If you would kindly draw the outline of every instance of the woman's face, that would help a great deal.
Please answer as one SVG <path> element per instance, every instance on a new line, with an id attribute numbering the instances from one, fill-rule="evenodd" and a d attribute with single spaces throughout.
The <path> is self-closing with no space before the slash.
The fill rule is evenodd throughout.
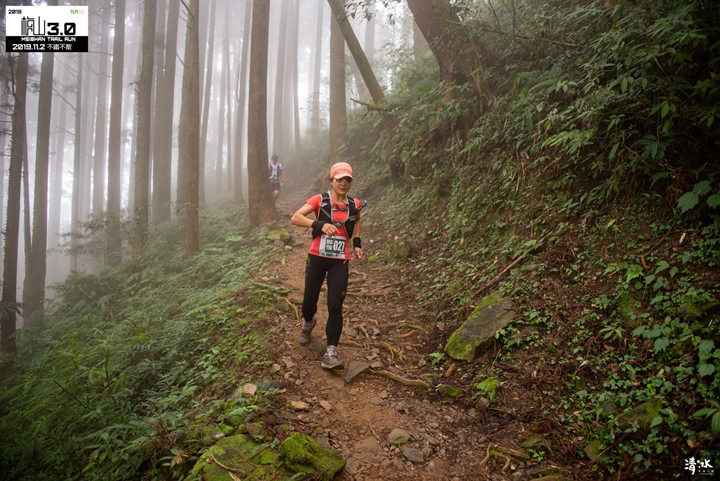
<path id="1" fill-rule="evenodd" d="M 346 194 L 349 190 L 352 182 L 352 178 L 345 176 L 347 177 L 342 177 L 337 179 L 333 179 L 332 184 L 333 182 L 333 189 L 337 192 L 342 195 Z"/>

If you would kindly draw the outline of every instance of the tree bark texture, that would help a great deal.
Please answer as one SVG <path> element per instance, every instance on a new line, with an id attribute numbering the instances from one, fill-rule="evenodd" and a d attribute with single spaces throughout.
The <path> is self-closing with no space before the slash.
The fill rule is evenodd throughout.
<path id="1" fill-rule="evenodd" d="M 186 63 L 189 63 L 187 98 L 183 98 L 183 105 L 187 105 L 188 115 L 188 156 L 187 205 L 187 216 L 185 238 L 185 253 L 187 258 L 199 251 L 199 227 L 198 210 L 199 206 L 200 132 L 200 98 L 199 79 L 200 75 L 199 66 L 199 27 L 198 23 L 199 13 L 199 0 L 190 0 L 187 35 L 189 39 L 188 45 L 189 49 L 186 54 Z"/>
<path id="2" fill-rule="evenodd" d="M 12 131 L 10 159 L 7 192 L 7 205 L 4 243 L 2 301 L 5 308 L 0 313 L 0 351 L 5 352 L 15 352 L 16 348 L 15 340 L 13 336 L 16 328 L 17 284 L 17 276 L 21 198 L 22 168 L 25 146 L 26 124 L 26 99 L 28 68 L 28 53 L 20 53 L 17 57 L 17 63 L 14 72 L 14 105 L 12 117 Z M 12 63 L 12 55 L 8 60 Z"/>
<path id="3" fill-rule="evenodd" d="M 64 161 L 65 137 L 67 122 L 67 103 L 66 98 L 59 98 L 60 107 L 57 122 L 57 133 L 55 154 L 55 160 L 52 165 L 51 174 L 49 214 L 49 232 L 50 238 L 48 243 L 51 248 L 57 247 L 59 243 L 61 228 L 62 183 L 64 171 Z M 66 86 L 69 80 L 66 70 L 62 77 L 62 83 L 58 86 L 64 97 L 69 90 Z M 57 259 L 57 255 L 52 256 Z"/>
<path id="4" fill-rule="evenodd" d="M 222 50 L 220 53 L 222 68 L 220 82 L 221 85 L 220 90 L 218 114 L 217 145 L 215 161 L 215 175 L 214 188 L 215 196 L 221 198 L 223 190 L 223 169 L 224 147 L 225 123 L 227 107 L 227 92 L 228 80 L 227 75 L 229 71 L 229 19 L 230 15 L 229 8 L 226 4 L 225 11 L 225 21 Z"/>
<path id="5" fill-rule="evenodd" d="M 318 8 L 316 29 L 314 67 L 312 94 L 312 100 L 311 129 L 316 132 L 319 128 L 320 116 L 320 108 L 319 103 L 320 91 L 321 61 L 323 25 L 324 0 L 318 0 Z"/>
<path id="6" fill-rule="evenodd" d="M 133 242 L 133 258 L 142 255 L 147 237 L 148 223 L 148 200 L 150 149 L 151 108 L 156 12 L 156 5 L 154 1 L 145 1 L 143 11 L 142 63 L 138 82 L 137 149 L 135 156 L 135 182 L 134 205 Z"/>
<path id="7" fill-rule="evenodd" d="M 107 102 L 108 54 L 109 39 L 111 32 L 111 4 L 110 0 L 104 0 L 103 5 L 100 50 L 98 57 L 99 67 L 98 71 L 96 115 L 95 122 L 93 165 L 93 184 L 92 211 L 95 216 L 99 215 L 104 211 L 107 143 Z"/>
<path id="8" fill-rule="evenodd" d="M 205 95 L 203 104 L 202 127 L 200 142 L 199 175 L 199 194 L 201 204 L 205 205 L 205 172 L 208 124 L 209 120 L 209 109 L 211 100 L 214 54 L 214 42 L 216 7 L 217 3 L 216 0 L 211 0 L 210 25 L 208 37 L 208 51 L 205 88 Z M 204 44 L 201 48 L 205 48 Z"/>
<path id="9" fill-rule="evenodd" d="M 247 73 L 249 66 L 249 57 L 250 37 L 252 13 L 252 2 L 247 0 L 244 16 L 244 22 L 242 42 L 242 57 L 238 59 L 238 70 L 237 99 L 235 126 L 234 173 L 234 200 L 237 205 L 244 205 L 245 203 L 243 192 L 242 173 L 243 167 L 242 157 L 243 143 L 243 133 L 244 117 L 247 93 Z"/>
<path id="10" fill-rule="evenodd" d="M 82 163 L 84 147 L 84 140 L 82 118 L 83 65 L 85 54 L 79 52 L 78 57 L 77 77 L 75 107 L 74 140 L 73 181 L 72 195 L 71 218 L 71 234 L 70 241 L 71 245 L 70 264 L 70 270 L 75 272 L 78 268 L 78 262 L 77 253 L 80 217 L 80 195 L 82 188 Z"/>
<path id="11" fill-rule="evenodd" d="M 124 53 L 125 41 L 125 22 L 126 0 L 115 0 L 115 26 L 112 65 L 110 122 L 108 160 L 108 203 L 107 208 L 109 220 L 106 244 L 106 260 L 112 263 L 120 261 L 122 244 L 120 224 L 121 213 L 122 160 L 121 155 L 123 92 Z"/>
<path id="12" fill-rule="evenodd" d="M 42 57 L 39 98 L 38 103 L 38 117 L 35 168 L 35 174 L 32 241 L 30 262 L 27 302 L 24 312 L 24 318 L 26 322 L 31 321 L 31 315 L 42 309 L 44 304 L 47 252 L 48 202 L 48 180 L 50 129 L 51 122 L 54 57 L 54 53 L 44 53 Z M 48 6 L 57 6 L 57 0 L 48 0 Z"/>
<path id="13" fill-rule="evenodd" d="M 267 129 L 267 79 L 268 57 L 268 37 L 270 10 L 270 2 L 266 0 L 253 0 L 251 53 L 249 83 L 248 134 L 248 180 L 249 218 L 251 227 L 257 227 L 263 223 L 277 219 L 277 213 L 271 191 L 271 187 L 268 174 Z"/>
<path id="14" fill-rule="evenodd" d="M 299 10 L 300 6 L 300 0 L 295 1 L 292 27 L 293 31 L 292 54 L 292 64 L 293 74 L 292 78 L 293 100 L 294 110 L 293 114 L 294 120 L 294 148 L 296 172 L 300 176 L 302 163 L 301 158 L 301 145 L 300 122 L 299 112 L 300 108 L 299 104 L 298 79 L 299 74 L 298 69 L 298 51 L 299 45 L 298 41 L 299 21 L 300 14 Z"/>
<path id="15" fill-rule="evenodd" d="M 283 113 L 285 100 L 284 95 L 285 70 L 286 60 L 288 9 L 292 4 L 288 1 L 281 2 L 281 9 L 278 33 L 279 35 L 274 97 L 273 112 L 272 148 L 273 154 L 277 154 L 285 162 L 284 140 L 287 133 L 283 131 L 284 119 Z"/>
<path id="16" fill-rule="evenodd" d="M 464 30 L 460 27 L 461 23 L 453 9 L 449 0 L 407 0 L 408 5 L 415 19 L 416 24 L 427 41 L 438 63 L 441 73 L 446 85 L 446 98 L 453 98 L 453 87 L 472 80 L 476 92 L 486 101 L 490 97 L 490 92 L 483 78 L 484 72 L 483 64 L 492 65 L 492 60 L 488 52 L 476 45 L 472 44 Z"/>
<path id="17" fill-rule="evenodd" d="M 164 62 L 164 72 L 157 71 L 158 76 L 162 75 L 162 86 L 156 94 L 160 108 L 156 110 L 153 164 L 153 222 L 156 223 L 171 219 L 171 180 L 172 158 L 173 121 L 177 43 L 180 0 L 169 0 Z"/>
<path id="18" fill-rule="evenodd" d="M 329 131 L 330 157 L 330 165 L 345 160 L 344 139 L 347 129 L 346 111 L 345 52 L 345 41 L 338 21 L 334 16 L 331 20 L 330 55 L 330 103 L 329 108 L 330 112 Z"/>

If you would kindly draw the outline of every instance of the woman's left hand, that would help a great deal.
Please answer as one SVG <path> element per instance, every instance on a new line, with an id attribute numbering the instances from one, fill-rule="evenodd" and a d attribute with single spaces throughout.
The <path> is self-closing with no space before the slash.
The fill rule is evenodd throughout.
<path id="1" fill-rule="evenodd" d="M 362 259 L 363 255 L 363 252 L 361 248 L 357 247 L 356 246 L 353 250 L 353 252 L 355 259 L 359 260 Z"/>

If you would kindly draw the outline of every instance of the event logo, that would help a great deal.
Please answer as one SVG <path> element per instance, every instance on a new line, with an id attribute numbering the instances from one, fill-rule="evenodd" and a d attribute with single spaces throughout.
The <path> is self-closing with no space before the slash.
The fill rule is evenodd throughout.
<path id="1" fill-rule="evenodd" d="M 6 52 L 34 51 L 39 52 L 88 52 L 88 6 L 7 6 L 6 11 Z"/>

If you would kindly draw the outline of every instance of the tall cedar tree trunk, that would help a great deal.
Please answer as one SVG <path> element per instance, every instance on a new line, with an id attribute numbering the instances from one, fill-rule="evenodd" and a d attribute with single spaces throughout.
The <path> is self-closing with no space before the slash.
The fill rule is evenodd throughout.
<path id="1" fill-rule="evenodd" d="M 321 72 L 323 24 L 324 0 L 318 0 L 318 8 L 316 30 L 315 47 L 314 68 L 312 92 L 312 98 L 311 119 L 310 124 L 312 132 L 317 133 L 320 121 L 320 80 Z"/>
<path id="2" fill-rule="evenodd" d="M 284 98 L 285 69 L 286 59 L 287 31 L 288 9 L 291 4 L 288 0 L 281 3 L 281 11 L 278 31 L 279 35 L 274 97 L 273 112 L 272 144 L 273 154 L 277 154 L 285 162 L 284 140 L 287 133 L 283 131 L 284 118 L 283 113 L 285 103 Z"/>
<path id="3" fill-rule="evenodd" d="M 268 38 L 270 10 L 270 3 L 266 0 L 253 0 L 251 53 L 249 81 L 248 136 L 248 182 L 249 218 L 251 227 L 257 227 L 263 223 L 277 219 L 277 213 L 271 191 L 271 187 L 268 175 L 267 122 L 267 79 L 268 57 Z"/>
<path id="4" fill-rule="evenodd" d="M 234 200 L 236 205 L 244 205 L 245 202 L 243 192 L 242 174 L 243 168 L 242 163 L 244 114 L 247 94 L 247 73 L 249 66 L 249 58 L 250 36 L 252 13 L 252 2 L 247 0 L 244 16 L 244 22 L 242 42 L 242 57 L 238 56 L 238 70 L 237 99 L 235 126 L 234 172 Z"/>
<path id="5" fill-rule="evenodd" d="M 4 226 L 5 214 L 5 196 L 2 194 L 6 192 L 4 181 L 5 179 L 5 152 L 7 151 L 6 138 L 6 131 L 2 130 L 0 133 L 0 226 Z M 11 123 L 11 120 L 7 121 L 3 119 L 6 123 L 7 122 Z M 5 116 L 10 117 L 9 114 Z"/>
<path id="6" fill-rule="evenodd" d="M 33 313 L 42 309 L 44 302 L 47 261 L 48 193 L 49 141 L 51 118 L 54 58 L 54 53 L 44 53 L 42 57 L 39 98 L 38 103 L 38 120 L 35 165 L 35 175 L 32 236 L 27 302 L 24 307 L 24 319 L 29 322 Z M 48 6 L 57 6 L 57 0 L 48 0 Z"/>
<path id="7" fill-rule="evenodd" d="M 180 0 L 169 0 L 167 30 L 164 64 L 164 73 L 162 73 L 162 88 L 156 93 L 160 109 L 156 111 L 155 126 L 156 124 L 153 162 L 153 222 L 156 223 L 171 219 L 171 181 L 172 159 L 173 122 L 176 60 L 178 29 Z M 161 75 L 159 70 L 156 75 Z"/>
<path id="8" fill-rule="evenodd" d="M 17 67 L 15 71 L 14 100 L 12 119 L 12 133 L 9 171 L 7 193 L 7 205 L 4 244 L 2 298 L 4 309 L 0 310 L 0 351 L 5 352 L 15 352 L 16 346 L 13 335 L 16 329 L 17 283 L 18 249 L 21 199 L 22 167 L 25 148 L 26 124 L 26 99 L 28 68 L 28 53 L 20 53 L 17 57 Z M 8 55 L 9 61 L 12 69 L 12 56 Z"/>
<path id="9" fill-rule="evenodd" d="M 85 149 L 82 153 L 82 173 L 83 185 L 81 186 L 80 201 L 80 221 L 85 220 L 92 211 L 92 165 L 93 161 L 92 152 L 92 141 L 94 133 L 94 119 L 97 89 L 97 83 L 94 79 L 94 74 L 97 70 L 97 66 L 92 61 L 92 56 L 85 56 L 86 58 L 84 85 L 88 88 L 85 89 L 85 106 L 84 113 L 85 117 L 83 122 L 84 130 L 83 134 L 86 140 Z M 96 49 L 100 46 L 94 46 Z"/>
<path id="10" fill-rule="evenodd" d="M 232 60 L 230 56 L 230 41 L 229 18 L 226 25 L 227 47 L 227 55 L 228 59 L 225 71 L 226 75 L 226 92 L 227 96 L 226 103 L 226 125 L 227 159 L 227 168 L 224 175 L 226 184 L 226 194 L 231 196 L 232 188 L 232 136 L 232 110 L 233 106 L 232 97 L 233 97 L 232 90 Z M 226 15 L 230 17 L 230 12 Z"/>
<path id="11" fill-rule="evenodd" d="M 98 77 L 97 105 L 95 121 L 93 168 L 93 186 L 92 211 L 95 216 L 99 215 L 104 211 L 105 189 L 107 140 L 107 89 L 108 67 L 108 49 L 111 30 L 111 4 L 110 0 L 104 0 L 103 5 L 100 50 L 98 57 L 99 64 Z"/>
<path id="12" fill-rule="evenodd" d="M 156 16 L 155 63 L 154 66 L 154 87 L 152 91 L 152 98 L 153 106 L 152 110 L 151 153 L 150 172 L 151 170 L 150 181 L 154 187 L 156 181 L 156 156 L 160 147 L 159 136 L 159 131 L 164 120 L 162 110 L 166 107 L 160 103 L 164 100 L 161 92 L 163 88 L 166 54 L 166 22 L 167 0 L 156 0 L 157 7 Z M 157 217 L 156 211 L 158 207 L 154 202 L 156 195 L 151 191 L 153 190 L 149 185 L 149 201 L 150 205 L 149 214 L 154 224 Z"/>
<path id="13" fill-rule="evenodd" d="M 216 7 L 217 3 L 216 0 L 211 0 L 210 24 L 208 36 L 208 45 L 207 64 L 205 88 L 205 95 L 203 104 L 202 127 L 200 142 L 199 173 L 199 196 L 201 204 L 205 205 L 206 200 L 205 189 L 205 171 L 206 159 L 207 137 L 209 117 L 209 110 L 211 99 L 214 53 L 214 42 Z"/>
<path id="14" fill-rule="evenodd" d="M 407 0 L 408 5 L 415 19 L 417 25 L 430 47 L 439 65 L 440 71 L 445 83 L 446 94 L 444 99 L 452 99 L 454 95 L 454 86 L 471 81 L 477 93 L 481 96 L 484 104 L 491 95 L 490 91 L 484 80 L 485 69 L 482 65 L 493 65 L 493 60 L 489 52 L 481 46 L 472 44 L 465 31 L 460 27 L 461 23 L 449 0 Z"/>
<path id="15" fill-rule="evenodd" d="M 380 110 L 388 138 L 392 140 L 395 136 L 397 122 L 385 108 L 385 97 L 383 92 L 349 22 L 341 0 L 328 0 L 338 27 L 345 39 L 375 105 L 367 107 Z M 402 166 L 399 161 L 394 146 L 390 146 L 391 153 L 387 157 L 392 178 L 396 179 L 402 174 Z M 332 112 L 332 87 L 331 89 L 331 114 Z M 331 78 L 331 88 L 333 83 Z"/>
<path id="16" fill-rule="evenodd" d="M 216 197 L 222 197 L 223 185 L 223 167 L 225 123 L 227 105 L 227 72 L 229 72 L 229 17 L 230 15 L 229 8 L 226 4 L 225 11 L 225 27 L 223 38 L 223 47 L 221 52 L 222 68 L 220 81 L 221 85 L 220 96 L 219 96 L 217 144 L 215 170 L 215 181 L 214 192 L 216 192 Z"/>
<path id="17" fill-rule="evenodd" d="M 329 133 L 330 155 L 330 165 L 345 160 L 345 155 L 343 143 L 347 129 L 346 110 L 346 97 L 345 88 L 346 84 L 345 73 L 345 41 L 336 18 L 331 18 L 330 57 L 330 103 L 329 108 L 330 114 Z"/>
<path id="18" fill-rule="evenodd" d="M 72 195 L 71 218 L 71 234 L 70 243 L 71 247 L 70 262 L 70 270 L 75 272 L 78 268 L 77 260 L 77 253 L 80 217 L 80 196 L 82 189 L 82 163 L 84 147 L 84 140 L 82 118 L 83 63 L 85 55 L 79 52 L 78 58 L 75 111 L 74 134 L 73 182 Z"/>
<path id="19" fill-rule="evenodd" d="M 62 92 L 62 97 L 59 98 L 60 108 L 57 123 L 58 129 L 56 141 L 55 156 L 55 161 L 52 165 L 51 172 L 49 226 L 49 243 L 50 248 L 58 247 L 60 238 L 61 226 L 62 182 L 64 171 L 64 161 L 65 137 L 67 122 L 67 102 L 66 95 L 69 90 L 66 86 L 69 81 L 67 69 L 63 69 L 62 82 L 58 89 Z M 56 265 L 58 260 L 58 255 L 53 254 L 52 257 Z"/>
<path id="20" fill-rule="evenodd" d="M 188 88 L 182 100 L 183 109 L 188 109 L 188 145 L 187 215 L 185 238 L 185 253 L 187 258 L 199 251 L 199 227 L 198 210 L 199 206 L 200 132 L 200 107 L 199 102 L 200 96 L 199 81 L 200 73 L 198 65 L 199 61 L 199 0 L 190 0 L 190 11 L 188 15 L 187 36 L 185 61 L 189 66 Z"/>
<path id="21" fill-rule="evenodd" d="M 370 64 L 371 68 L 374 62 L 375 29 L 377 21 L 376 16 L 376 8 L 374 4 L 368 6 L 368 13 L 370 17 L 367 21 L 365 30 L 364 51 L 369 64 Z"/>
<path id="22" fill-rule="evenodd" d="M 135 48 L 131 48 L 130 61 L 128 64 L 131 70 L 130 77 L 131 75 L 131 102 L 124 104 L 133 108 L 125 110 L 131 110 L 132 120 L 132 129 L 128 131 L 128 135 L 130 143 L 130 155 L 128 156 L 128 170 L 129 174 L 128 193 L 128 215 L 132 220 L 134 215 L 135 177 L 135 155 L 137 148 L 137 131 L 136 127 L 138 115 L 138 108 L 137 97 L 138 93 L 137 84 L 142 61 L 141 52 L 142 47 L 141 42 L 134 42 Z M 142 30 L 142 24 L 140 23 L 133 28 L 127 38 L 141 38 Z M 137 15 L 140 16 L 140 11 Z"/>
<path id="23" fill-rule="evenodd" d="M 115 0 L 115 26 L 112 65 L 110 121 L 108 162 L 108 204 L 107 208 L 109 221 L 106 244 L 106 260 L 112 263 L 120 261 L 122 244 L 120 224 L 121 214 L 122 161 L 121 154 L 123 94 L 124 51 L 125 41 L 125 22 L 126 0 Z"/>
<path id="24" fill-rule="evenodd" d="M 147 236 L 148 224 L 148 200 L 150 148 L 151 108 L 156 12 L 156 5 L 154 1 L 145 1 L 143 11 L 142 63 L 138 85 L 138 96 L 137 103 L 138 107 L 137 124 L 137 151 L 135 155 L 134 225 L 133 230 L 133 258 L 142 255 Z"/>
<path id="25" fill-rule="evenodd" d="M 301 140 L 299 112 L 300 108 L 299 104 L 298 79 L 299 74 L 298 69 L 298 54 L 299 44 L 298 39 L 300 12 L 299 13 L 300 4 L 300 0 L 296 0 L 294 7 L 293 21 L 292 24 L 293 31 L 292 54 L 293 81 L 294 127 L 294 147 L 296 171 L 297 175 L 301 175 L 301 169 L 302 165 L 301 158 Z"/>

